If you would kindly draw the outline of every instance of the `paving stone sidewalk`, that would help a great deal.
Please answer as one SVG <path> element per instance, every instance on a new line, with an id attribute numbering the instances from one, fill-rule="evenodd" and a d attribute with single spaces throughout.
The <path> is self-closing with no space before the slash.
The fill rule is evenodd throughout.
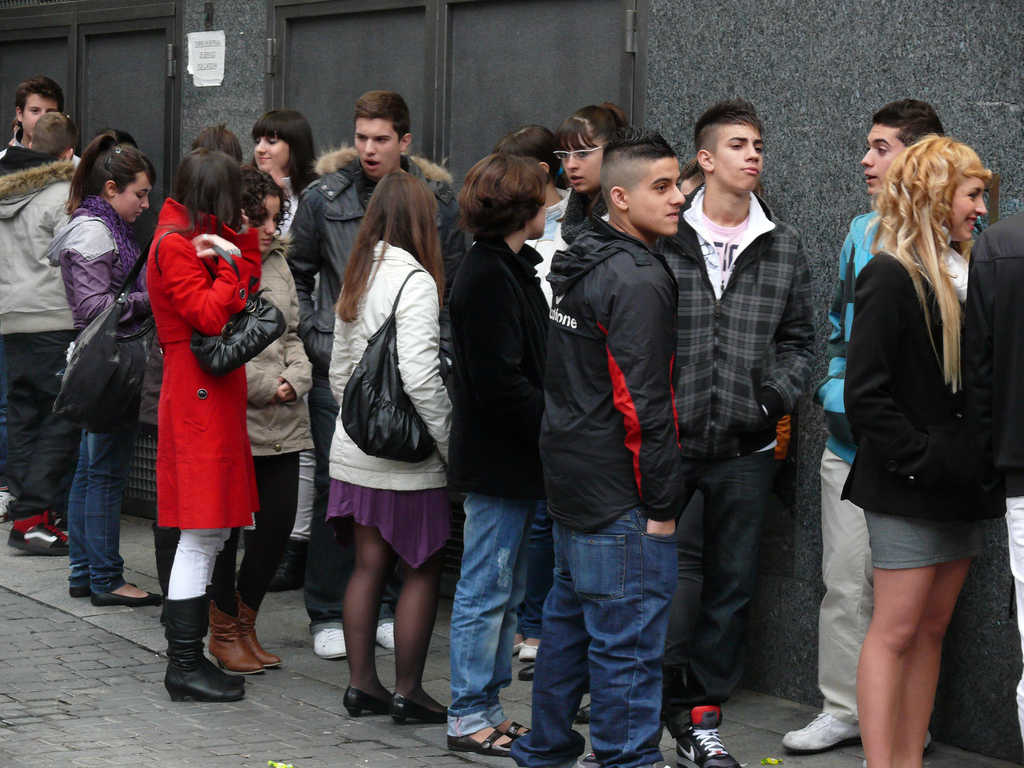
<path id="1" fill-rule="evenodd" d="M 258 623 L 262 644 L 283 656 L 283 668 L 247 678 L 247 698 L 234 704 L 172 703 L 162 687 L 165 645 L 157 608 L 98 608 L 67 596 L 67 558 L 27 557 L 5 545 L 9 524 L 0 527 L 0 768 L 115 767 L 149 768 L 194 767 L 235 768 L 265 766 L 271 759 L 303 768 L 390 768 L 398 765 L 431 768 L 490 766 L 513 767 L 511 760 L 456 755 L 444 748 L 444 726 L 395 725 L 386 716 L 348 717 L 340 702 L 348 678 L 345 662 L 320 660 L 312 654 L 301 590 L 267 595 Z M 763 757 L 783 758 L 783 768 L 859 768 L 863 755 L 858 746 L 812 756 L 785 755 L 780 744 L 781 733 L 807 723 L 815 710 L 789 701 L 743 691 L 728 706 L 722 736 L 744 766 L 759 766 Z M 128 579 L 144 588 L 157 589 L 148 521 L 124 516 L 121 549 Z M 448 701 L 448 622 L 451 603 L 443 602 L 425 672 L 425 688 L 441 701 Z M 924 762 L 928 768 L 963 766 L 1005 768 L 1014 765 L 938 745 Z M 502 697 L 509 717 L 530 723 L 530 684 L 515 680 Z M 378 660 L 382 681 L 390 687 L 394 679 L 392 653 L 379 649 Z M 661 746 L 674 766 L 674 745 L 667 737 Z"/>

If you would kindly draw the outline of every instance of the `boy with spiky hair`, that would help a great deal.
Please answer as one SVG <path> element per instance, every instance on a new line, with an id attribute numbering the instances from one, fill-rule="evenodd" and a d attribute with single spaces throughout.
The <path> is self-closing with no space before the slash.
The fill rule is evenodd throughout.
<path id="1" fill-rule="evenodd" d="M 810 272 L 798 232 L 777 219 L 755 193 L 763 170 L 763 125 L 751 103 L 738 99 L 712 105 L 697 121 L 694 134 L 698 161 L 706 179 L 683 211 L 678 234 L 667 242 L 666 257 L 679 285 L 676 358 L 675 399 L 684 469 L 688 482 L 703 492 L 703 519 L 695 506 L 679 521 L 682 528 L 702 537 L 702 547 L 688 547 L 685 555 L 693 559 L 685 570 L 703 572 L 703 590 L 690 591 L 690 604 L 677 606 L 697 619 L 690 638 L 674 638 L 683 655 L 667 667 L 663 716 L 677 741 L 679 766 L 702 768 L 738 768 L 718 735 L 722 705 L 741 679 L 747 611 L 755 589 L 760 533 L 775 472 L 774 451 L 777 419 L 794 410 L 807 385 L 813 360 L 814 335 Z"/>
<path id="2" fill-rule="evenodd" d="M 671 391 L 675 335 L 676 287 L 658 247 L 662 239 L 676 232 L 682 198 L 677 155 L 659 135 L 616 139 L 605 146 L 600 180 L 610 220 L 598 220 L 566 250 L 555 255 L 550 276 L 553 292 L 540 446 L 555 546 L 554 584 L 544 605 L 544 635 L 534 672 L 532 730 L 512 743 L 512 756 L 519 765 L 533 767 L 571 765 L 584 749 L 583 737 L 572 729 L 573 718 L 589 682 L 592 702 L 590 736 L 599 763 L 626 768 L 661 763 L 658 741 L 662 655 L 676 576 L 675 520 L 686 500 Z"/>

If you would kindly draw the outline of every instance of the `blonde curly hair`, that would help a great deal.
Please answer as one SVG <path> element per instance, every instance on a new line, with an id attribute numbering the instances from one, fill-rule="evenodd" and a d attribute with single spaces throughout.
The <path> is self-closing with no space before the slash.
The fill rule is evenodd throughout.
<path id="1" fill-rule="evenodd" d="M 874 253 L 886 252 L 896 258 L 909 274 L 923 310 L 933 350 L 947 382 L 955 393 L 961 387 L 961 325 L 962 309 L 945 263 L 944 253 L 949 245 L 950 219 L 954 194 L 959 185 L 971 178 L 981 179 L 987 187 L 992 175 L 971 147 L 944 136 L 931 135 L 924 138 L 902 152 L 892 163 L 873 205 L 879 217 L 874 246 Z M 930 287 L 938 307 L 942 326 L 942 356 L 931 331 L 930 307 L 924 284 Z M 965 258 L 969 258 L 971 242 L 952 244 Z"/>

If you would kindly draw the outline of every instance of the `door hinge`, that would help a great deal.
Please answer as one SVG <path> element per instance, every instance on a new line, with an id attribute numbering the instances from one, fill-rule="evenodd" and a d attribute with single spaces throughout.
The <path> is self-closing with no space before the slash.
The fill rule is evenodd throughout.
<path id="1" fill-rule="evenodd" d="M 275 60 L 277 43 L 276 38 L 265 38 L 265 67 L 264 71 L 265 75 L 271 76 L 275 76 Z"/>
<path id="2" fill-rule="evenodd" d="M 167 43 L 166 48 L 166 57 L 167 77 L 172 78 L 176 77 L 176 65 L 175 48 L 173 43 Z"/>
<path id="3" fill-rule="evenodd" d="M 635 54 L 637 51 L 637 21 L 638 11 L 633 9 L 625 9 L 624 28 L 624 49 L 626 53 L 631 53 Z"/>

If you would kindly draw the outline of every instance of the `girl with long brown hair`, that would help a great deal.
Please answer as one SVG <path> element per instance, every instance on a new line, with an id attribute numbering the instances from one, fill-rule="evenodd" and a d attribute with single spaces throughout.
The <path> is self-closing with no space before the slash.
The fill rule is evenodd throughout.
<path id="1" fill-rule="evenodd" d="M 855 301 L 857 309 L 848 346 L 845 397 L 847 414 L 858 441 L 858 450 L 843 495 L 865 510 L 873 565 L 875 611 L 860 656 L 857 687 L 861 734 L 870 768 L 920 767 L 938 679 L 943 639 L 971 561 L 982 545 L 979 519 L 1002 515 L 1001 497 L 982 489 L 980 467 L 965 424 L 961 361 L 962 305 L 966 298 L 969 252 L 975 221 L 986 212 L 982 193 L 991 175 L 971 148 L 948 138 L 930 135 L 899 155 L 890 167 L 875 204 L 879 217 L 875 257 L 859 273 Z"/>
<path id="2" fill-rule="evenodd" d="M 326 518 L 333 521 L 342 542 L 355 541 L 355 566 L 344 597 L 344 633 L 351 679 L 342 703 L 356 717 L 364 711 L 391 715 L 397 721 L 445 722 L 447 709 L 422 690 L 422 676 L 437 609 L 442 549 L 450 533 L 450 514 L 446 471 L 451 407 L 440 373 L 440 312 L 444 283 L 443 268 L 433 192 L 420 180 L 400 170 L 382 178 L 370 199 L 345 271 L 338 305 L 329 377 L 332 392 L 341 406 L 330 453 L 330 489 Z M 395 310 L 399 374 L 405 392 L 437 446 L 423 461 L 409 462 L 368 455 L 360 449 L 346 431 L 342 419 L 346 386 L 372 337 Z M 378 612 L 385 581 L 399 559 L 405 575 L 396 609 L 395 626 L 396 685 L 393 696 L 384 688 L 376 672 L 374 649 Z"/>

